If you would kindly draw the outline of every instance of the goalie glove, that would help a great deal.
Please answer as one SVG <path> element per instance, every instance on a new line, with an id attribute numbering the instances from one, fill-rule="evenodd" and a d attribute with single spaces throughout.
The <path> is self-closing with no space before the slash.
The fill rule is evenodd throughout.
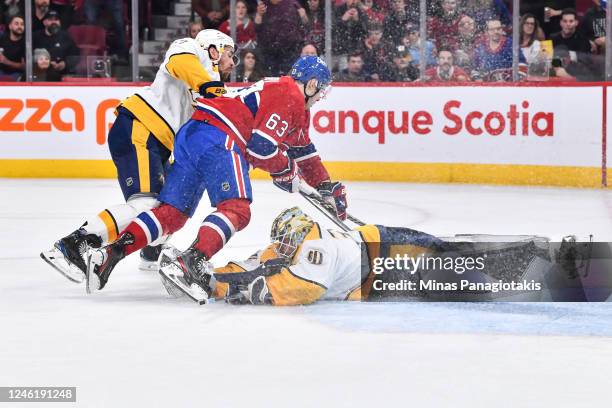
<path id="1" fill-rule="evenodd" d="M 325 201 L 331 204 L 335 207 L 337 216 L 341 220 L 346 220 L 347 217 L 346 210 L 348 206 L 347 201 L 345 187 L 341 182 L 334 182 L 326 181 L 318 184 L 317 190 Z"/>
<path id="2" fill-rule="evenodd" d="M 294 159 L 289 159 L 288 168 L 278 173 L 269 173 L 272 177 L 274 185 L 283 190 L 291 193 L 302 192 L 308 195 L 316 194 L 316 190 L 305 182 Z"/>

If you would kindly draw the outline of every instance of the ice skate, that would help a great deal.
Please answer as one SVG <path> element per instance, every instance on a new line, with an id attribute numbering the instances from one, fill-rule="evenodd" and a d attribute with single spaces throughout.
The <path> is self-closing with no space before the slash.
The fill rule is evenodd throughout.
<path id="1" fill-rule="evenodd" d="M 140 256 L 140 260 L 138 268 L 143 271 L 157 272 L 160 268 L 159 261 L 160 255 L 167 246 L 164 244 L 153 246 L 148 246 L 142 249 L 139 254 Z"/>
<path id="2" fill-rule="evenodd" d="M 76 283 L 80 283 L 84 280 L 87 267 L 86 262 L 85 255 L 88 249 L 92 247 L 95 248 L 101 246 L 101 240 L 98 236 L 91 234 L 87 234 L 83 229 L 79 229 L 67 236 L 57 241 L 51 250 L 41 252 L 40 257 L 69 280 Z"/>
<path id="3" fill-rule="evenodd" d="M 213 300 L 210 298 L 216 282 L 212 273 L 213 266 L 200 251 L 195 248 L 191 248 L 178 255 L 175 259 L 171 259 L 167 254 L 163 253 L 160 262 L 161 267 L 159 272 L 162 277 L 162 281 L 165 285 L 170 284 L 192 299 L 200 304 L 208 303 Z"/>
<path id="4" fill-rule="evenodd" d="M 86 289 L 87 293 L 91 293 L 95 291 L 102 290 L 106 284 L 112 271 L 119 261 L 125 257 L 125 246 L 134 243 L 134 237 L 129 233 L 125 233 L 119 237 L 119 239 L 111 244 L 105 246 L 98 249 L 92 249 L 88 252 L 87 257 L 88 261 L 86 271 Z"/>

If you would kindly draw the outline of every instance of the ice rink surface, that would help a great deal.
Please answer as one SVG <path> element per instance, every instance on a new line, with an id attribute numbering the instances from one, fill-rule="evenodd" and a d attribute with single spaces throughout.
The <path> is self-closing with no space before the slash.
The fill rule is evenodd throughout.
<path id="1" fill-rule="evenodd" d="M 0 386 L 78 386 L 76 407 L 292 407 L 355 406 L 566 407 L 607 406 L 610 400 L 612 355 L 612 304 L 515 303 L 479 304 L 451 303 L 418 303 L 388 304 L 327 302 L 305 307 L 284 308 L 233 306 L 220 303 L 201 307 L 190 301 L 167 298 L 156 274 L 138 271 L 136 254 L 119 265 L 103 292 L 87 296 L 83 287 L 68 281 L 40 260 L 38 253 L 80 225 L 85 217 L 123 200 L 118 187 L 113 180 L 0 180 Z M 416 228 L 439 236 L 460 233 L 535 234 L 558 238 L 568 234 L 593 235 L 600 241 L 612 241 L 612 191 L 544 188 L 366 183 L 347 183 L 351 213 L 371 223 Z M 243 259 L 266 244 L 271 222 L 279 211 L 296 203 L 313 216 L 318 216 L 300 197 L 286 194 L 266 182 L 254 182 L 253 221 L 214 259 L 217 266 L 229 259 Z M 200 221 L 210 211 L 206 198 L 193 219 L 172 241 L 182 250 L 192 243 Z"/>

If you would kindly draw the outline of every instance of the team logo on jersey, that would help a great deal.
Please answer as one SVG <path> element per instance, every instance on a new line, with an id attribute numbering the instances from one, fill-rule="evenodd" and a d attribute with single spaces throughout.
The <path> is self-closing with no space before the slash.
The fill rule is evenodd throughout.
<path id="1" fill-rule="evenodd" d="M 320 265 L 323 261 L 323 257 L 321 252 L 314 250 L 310 250 L 308 253 L 307 258 L 309 263 L 316 265 Z"/>
<path id="2" fill-rule="evenodd" d="M 132 177 L 128 177 L 125 181 L 127 186 L 128 186 L 128 187 L 133 185 L 133 179 Z"/>
<path id="3" fill-rule="evenodd" d="M 221 187 L 222 191 L 226 192 L 229 191 L 230 187 L 230 184 L 227 182 L 223 182 L 221 185 Z"/>

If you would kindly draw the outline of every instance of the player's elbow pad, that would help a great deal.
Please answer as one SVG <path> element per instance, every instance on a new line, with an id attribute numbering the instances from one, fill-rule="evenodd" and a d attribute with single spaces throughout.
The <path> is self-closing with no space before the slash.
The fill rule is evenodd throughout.
<path id="1" fill-rule="evenodd" d="M 214 98 L 222 95 L 226 93 L 226 90 L 223 82 L 219 81 L 210 81 L 205 83 L 200 86 L 199 91 L 200 95 L 204 98 Z"/>

